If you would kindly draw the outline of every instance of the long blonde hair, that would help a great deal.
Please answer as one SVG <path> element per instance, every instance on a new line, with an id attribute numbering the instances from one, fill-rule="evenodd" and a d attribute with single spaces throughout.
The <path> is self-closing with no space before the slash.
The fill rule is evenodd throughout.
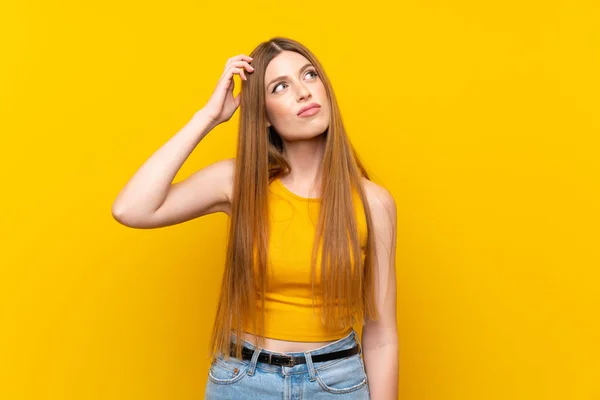
<path id="1" fill-rule="evenodd" d="M 272 59 L 283 51 L 294 51 L 308 59 L 314 66 L 327 91 L 331 114 L 330 124 L 326 132 L 326 143 L 320 171 L 327 171 L 322 177 L 319 223 L 316 228 L 315 244 L 312 255 L 313 305 L 316 258 L 322 248 L 321 261 L 322 303 L 323 307 L 322 322 L 328 326 L 352 327 L 355 313 L 362 325 L 368 319 L 378 319 L 374 298 L 374 242 L 371 216 L 361 181 L 361 177 L 371 180 L 347 136 L 332 86 L 319 61 L 305 46 L 289 38 L 275 37 L 257 46 L 251 54 L 254 71 L 242 82 L 238 142 L 226 260 L 218 306 L 212 333 L 210 353 L 212 359 L 219 351 L 229 360 L 231 333 L 235 332 L 235 338 L 241 338 L 243 320 L 248 318 L 254 328 L 254 345 L 264 346 L 264 306 L 268 252 L 269 225 L 267 195 L 270 182 L 275 178 L 290 172 L 291 168 L 283 154 L 281 139 L 275 130 L 267 126 L 264 79 L 266 67 Z M 358 194 L 366 217 L 368 239 L 365 248 L 364 268 L 349 268 L 357 260 L 362 260 L 357 223 L 352 196 L 353 189 Z M 243 340 L 236 340 L 235 356 L 240 359 Z"/>

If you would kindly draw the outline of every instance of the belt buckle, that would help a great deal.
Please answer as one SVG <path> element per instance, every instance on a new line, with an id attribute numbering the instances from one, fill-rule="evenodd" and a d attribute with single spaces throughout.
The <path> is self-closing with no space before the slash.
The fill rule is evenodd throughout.
<path id="1" fill-rule="evenodd" d="M 295 360 L 293 356 L 288 356 L 289 358 L 290 359 L 286 362 L 281 365 L 287 367 L 292 367 L 296 365 Z"/>
<path id="2" fill-rule="evenodd" d="M 296 365 L 295 358 L 294 360 L 293 356 L 286 356 L 290 359 L 282 363 L 274 364 L 288 367 L 292 367 Z M 269 353 L 268 354 L 267 364 L 272 364 L 272 358 L 273 354 Z M 280 356 L 275 356 L 278 357 L 282 357 Z"/>

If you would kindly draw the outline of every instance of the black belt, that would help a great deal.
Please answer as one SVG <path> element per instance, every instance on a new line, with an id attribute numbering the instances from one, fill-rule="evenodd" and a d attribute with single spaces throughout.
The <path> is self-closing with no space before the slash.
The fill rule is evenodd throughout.
<path id="1" fill-rule="evenodd" d="M 274 354 L 261 351 L 257 361 L 269 364 L 289 367 L 293 367 L 294 365 L 306 363 L 306 358 L 303 356 L 295 356 L 280 354 Z M 349 349 L 336 351 L 323 354 L 311 355 L 312 362 L 319 362 L 332 360 L 353 355 L 359 352 L 359 344 Z M 242 351 L 242 359 L 247 360 L 252 358 L 254 350 L 243 346 Z M 232 343 L 230 356 L 234 356 L 235 354 L 234 348 Z"/>

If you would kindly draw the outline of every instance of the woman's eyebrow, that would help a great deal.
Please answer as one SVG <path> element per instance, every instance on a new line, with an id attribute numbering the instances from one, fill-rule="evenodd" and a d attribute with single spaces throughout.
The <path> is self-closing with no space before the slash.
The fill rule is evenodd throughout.
<path id="1" fill-rule="evenodd" d="M 288 76 L 286 75 L 284 76 L 280 76 L 272 80 L 267 84 L 267 88 L 273 83 L 278 80 L 286 78 L 288 78 Z M 300 68 L 299 73 L 300 73 L 305 69 L 310 66 L 312 66 L 312 63 L 307 63 L 302 67 Z"/>

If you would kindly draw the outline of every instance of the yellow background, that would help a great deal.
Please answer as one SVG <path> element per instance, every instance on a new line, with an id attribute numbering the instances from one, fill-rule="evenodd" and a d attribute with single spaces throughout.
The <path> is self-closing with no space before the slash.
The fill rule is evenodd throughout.
<path id="1" fill-rule="evenodd" d="M 249 52 L 260 42 L 278 34 L 300 40 L 317 54 L 332 80 L 350 137 L 378 182 L 393 192 L 398 208 L 397 278 L 401 400 L 600 399 L 599 257 L 599 205 L 600 7 L 596 1 L 507 1 L 313 2 L 258 2 L 2 2 L 0 9 L 0 113 L 1 151 L 0 399 L 202 399 L 209 363 L 207 348 L 223 269 L 227 216 L 219 213 L 165 229 L 135 230 L 119 225 L 111 216 L 112 200 L 141 164 L 187 122 L 208 100 L 229 56 Z M 215 129 L 200 144 L 177 175 L 176 182 L 214 161 L 235 155 L 238 113 L 230 122 Z"/>

